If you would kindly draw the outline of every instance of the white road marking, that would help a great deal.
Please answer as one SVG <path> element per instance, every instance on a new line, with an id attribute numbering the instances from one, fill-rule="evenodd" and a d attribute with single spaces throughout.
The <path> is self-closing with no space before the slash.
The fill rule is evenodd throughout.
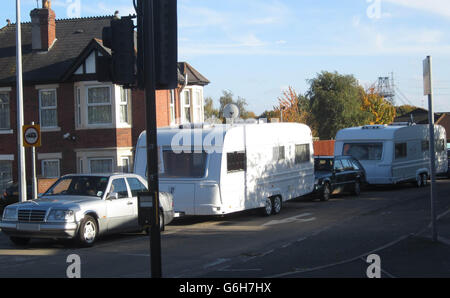
<path id="1" fill-rule="evenodd" d="M 203 268 L 205 269 L 219 265 L 227 262 L 231 260 L 229 259 L 224 258 L 220 258 L 216 260 L 216 261 L 206 265 Z"/>
<path id="2" fill-rule="evenodd" d="M 313 215 L 310 213 L 305 213 L 296 216 L 287 218 L 280 220 L 273 220 L 263 225 L 264 226 L 271 226 L 275 225 L 286 224 L 296 222 L 310 222 L 316 220 L 316 218 L 311 216 Z"/>

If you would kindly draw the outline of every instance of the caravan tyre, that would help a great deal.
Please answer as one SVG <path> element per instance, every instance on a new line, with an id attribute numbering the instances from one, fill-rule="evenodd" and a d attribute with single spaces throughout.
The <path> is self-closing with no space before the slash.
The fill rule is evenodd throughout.
<path id="1" fill-rule="evenodd" d="M 322 202 L 329 201 L 331 197 L 331 188 L 329 183 L 325 183 L 324 185 L 320 199 Z"/>
<path id="2" fill-rule="evenodd" d="M 267 217 L 271 215 L 273 211 L 273 207 L 272 200 L 270 198 L 266 198 L 265 203 L 265 205 L 261 210 L 263 216 Z"/>
<path id="3" fill-rule="evenodd" d="M 423 175 L 418 175 L 416 179 L 416 186 L 419 188 L 423 187 L 424 179 L 423 180 Z"/>
<path id="4" fill-rule="evenodd" d="M 422 184 L 423 186 L 427 186 L 428 184 L 428 175 L 426 174 L 422 174 L 422 182 L 423 180 Z"/>
<path id="5" fill-rule="evenodd" d="M 272 204 L 273 208 L 272 213 L 275 215 L 279 214 L 281 212 L 282 206 L 282 198 L 279 196 L 277 196 L 272 199 Z"/>

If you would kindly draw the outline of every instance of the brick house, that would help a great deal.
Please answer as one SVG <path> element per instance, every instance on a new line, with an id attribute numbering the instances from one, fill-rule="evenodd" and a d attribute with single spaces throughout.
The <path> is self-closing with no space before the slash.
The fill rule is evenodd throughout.
<path id="1" fill-rule="evenodd" d="M 125 90 L 120 86 L 109 83 L 101 83 L 96 80 L 96 57 L 111 54 L 111 50 L 103 46 L 101 39 L 103 27 L 109 26 L 112 16 L 69 19 L 57 20 L 54 11 L 49 7 L 31 10 L 31 22 L 22 24 L 24 99 L 24 124 L 29 124 L 33 121 L 42 127 L 42 147 L 37 148 L 37 172 L 40 177 L 51 178 L 70 173 L 126 172 L 132 170 L 134 147 L 140 134 L 145 128 L 145 101 L 144 92 L 140 90 Z M 17 150 L 16 69 L 15 24 L 9 24 L 0 29 L 0 194 L 8 181 L 17 181 Z M 184 123 L 204 121 L 203 100 L 203 88 L 210 82 L 190 65 L 182 61 L 178 66 L 179 86 L 176 90 L 157 91 L 157 119 L 159 127 Z M 30 178 L 31 166 L 31 154 L 28 148 L 26 154 L 27 173 Z"/>
<path id="2" fill-rule="evenodd" d="M 411 122 L 412 119 L 416 124 L 429 124 L 428 110 L 421 108 L 417 108 L 412 111 L 403 115 L 399 115 L 399 116 L 395 118 L 394 122 Z M 445 128 L 447 136 L 447 143 L 450 143 L 450 113 L 440 112 L 435 114 L 435 124 L 443 126 Z"/>

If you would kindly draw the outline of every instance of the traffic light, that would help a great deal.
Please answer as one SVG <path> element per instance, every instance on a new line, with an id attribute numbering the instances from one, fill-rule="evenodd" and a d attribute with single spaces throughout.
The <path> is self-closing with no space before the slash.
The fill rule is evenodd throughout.
<path id="1" fill-rule="evenodd" d="M 103 32 L 102 37 L 104 46 L 111 49 L 112 53 L 112 58 L 106 57 L 98 57 L 97 62 L 98 81 L 111 81 L 115 84 L 127 86 L 129 87 L 135 85 L 136 81 L 136 58 L 134 25 L 132 17 L 124 17 L 111 20 L 111 26 L 103 28 Z"/>
<path id="2" fill-rule="evenodd" d="M 137 60 L 138 86 L 143 89 L 145 84 L 145 75 L 149 75 L 148 70 L 144 71 L 145 59 L 152 59 L 150 52 L 154 53 L 155 84 L 157 90 L 163 90 L 176 89 L 178 86 L 178 57 L 177 0 L 138 0 L 137 5 L 138 56 Z M 154 47 L 150 50 L 148 47 Z"/>
<path id="3" fill-rule="evenodd" d="M 178 49 L 177 26 L 177 0 L 154 0 L 155 49 L 155 63 L 156 83 L 157 89 L 176 89 L 178 86 L 178 75 L 177 71 L 178 65 Z"/>

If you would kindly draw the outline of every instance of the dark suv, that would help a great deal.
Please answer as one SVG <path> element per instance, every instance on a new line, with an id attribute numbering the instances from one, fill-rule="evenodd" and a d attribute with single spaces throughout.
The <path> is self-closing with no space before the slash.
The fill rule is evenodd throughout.
<path id="1" fill-rule="evenodd" d="M 343 192 L 350 192 L 355 195 L 359 195 L 361 191 L 361 185 L 366 183 L 366 177 L 364 169 L 357 159 L 349 156 L 341 156 L 337 157 L 315 157 L 315 195 L 319 197 L 321 201 L 328 201 L 333 194 Z"/>

